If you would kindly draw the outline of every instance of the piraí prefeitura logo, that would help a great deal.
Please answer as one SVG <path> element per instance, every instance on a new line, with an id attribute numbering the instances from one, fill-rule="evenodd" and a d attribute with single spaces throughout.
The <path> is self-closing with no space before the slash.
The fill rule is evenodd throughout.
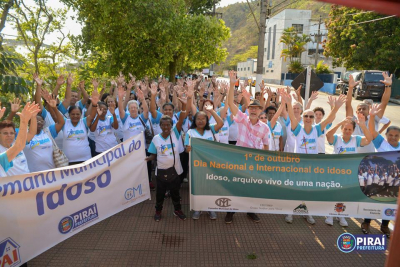
<path id="1" fill-rule="evenodd" d="M 74 213 L 68 216 L 63 217 L 60 221 L 58 225 L 58 229 L 60 233 L 65 234 L 69 233 L 71 231 L 81 227 L 92 221 L 96 219 L 98 219 L 98 211 L 97 206 L 98 205 L 94 204 L 90 206 L 89 206 Z"/>
<path id="2" fill-rule="evenodd" d="M 353 235 L 349 233 L 343 233 L 338 237 L 337 242 L 337 246 L 339 250 L 345 253 L 349 253 L 354 251 L 367 253 L 378 252 L 384 253 L 387 248 L 387 240 L 386 235 Z"/>
<path id="3" fill-rule="evenodd" d="M 8 237 L 0 242 L 0 266 L 9 267 L 19 266 L 21 262 L 21 260 L 19 250 L 20 247 L 12 238 Z"/>

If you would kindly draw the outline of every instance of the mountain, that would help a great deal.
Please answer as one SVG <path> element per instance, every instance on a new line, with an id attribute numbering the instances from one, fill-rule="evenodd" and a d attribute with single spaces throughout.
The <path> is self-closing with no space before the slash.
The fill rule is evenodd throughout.
<path id="1" fill-rule="evenodd" d="M 217 65 L 216 71 L 221 71 L 229 68 L 231 59 L 234 55 L 243 53 L 248 50 L 251 46 L 256 46 L 258 42 L 258 28 L 251 11 L 252 10 L 257 21 L 259 24 L 260 16 L 260 10 L 259 1 L 255 0 L 249 0 L 249 4 L 246 2 L 233 4 L 216 9 L 218 13 L 222 13 L 222 18 L 227 26 L 231 29 L 231 38 L 222 45 L 228 50 L 229 54 L 225 62 L 218 66 Z M 331 6 L 332 5 L 316 1 L 308 0 L 273 0 L 272 15 L 277 14 L 286 8 L 297 9 L 305 9 L 312 10 L 312 18 L 317 20 L 321 14 L 322 18 L 327 18 Z"/>

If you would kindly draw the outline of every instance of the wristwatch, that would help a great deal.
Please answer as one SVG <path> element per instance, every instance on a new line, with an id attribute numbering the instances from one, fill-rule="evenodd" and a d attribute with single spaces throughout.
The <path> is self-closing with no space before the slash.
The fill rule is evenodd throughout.
<path id="1" fill-rule="evenodd" d="M 389 88 L 393 86 L 390 85 L 385 85 L 385 88 Z"/>

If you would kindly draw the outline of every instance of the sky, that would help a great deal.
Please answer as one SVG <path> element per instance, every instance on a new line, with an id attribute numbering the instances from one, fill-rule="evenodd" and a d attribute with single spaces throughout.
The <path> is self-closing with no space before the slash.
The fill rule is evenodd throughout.
<path id="1" fill-rule="evenodd" d="M 70 33 L 74 35 L 80 35 L 82 27 L 77 21 L 71 19 L 71 16 L 74 16 L 76 13 L 70 10 L 67 15 L 68 18 L 65 23 L 64 30 L 65 33 Z M 5 39 L 15 39 L 17 34 L 17 30 L 8 22 L 7 22 L 5 27 L 2 32 L 5 36 Z M 61 35 L 57 34 L 53 34 L 51 35 L 47 35 L 45 39 L 45 44 L 57 43 L 58 39 Z M 52 8 L 62 8 L 66 6 L 58 0 L 49 0 L 47 3 L 48 6 Z M 222 7 L 239 2 L 245 2 L 245 0 L 221 0 L 218 6 Z M 26 0 L 27 5 L 30 6 L 34 4 L 34 0 Z"/>

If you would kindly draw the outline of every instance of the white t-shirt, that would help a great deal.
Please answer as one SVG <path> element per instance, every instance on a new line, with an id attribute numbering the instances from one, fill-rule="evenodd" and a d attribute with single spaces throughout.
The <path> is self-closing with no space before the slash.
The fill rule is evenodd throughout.
<path id="1" fill-rule="evenodd" d="M 391 186 L 394 180 L 394 178 L 390 173 L 387 180 L 387 182 L 389 185 L 390 186 Z"/>
<path id="2" fill-rule="evenodd" d="M 368 174 L 367 177 L 367 185 L 372 185 L 373 179 L 373 174 Z"/>
<path id="3" fill-rule="evenodd" d="M 76 162 L 85 161 L 91 158 L 91 153 L 89 145 L 88 136 L 89 131 L 87 126 L 86 117 L 78 122 L 77 126 L 73 126 L 70 119 L 67 119 L 63 128 L 64 134 L 64 152 L 70 162 Z"/>
<path id="4" fill-rule="evenodd" d="M 352 135 L 347 143 L 343 140 L 343 136 L 342 135 L 338 135 L 334 134 L 334 140 L 332 144 L 329 144 L 334 146 L 333 154 L 352 154 L 357 153 L 358 148 L 361 147 L 361 141 L 362 137 L 360 136 L 356 136 Z"/>
<path id="5" fill-rule="evenodd" d="M 380 178 L 378 174 L 374 174 L 373 179 L 373 184 L 378 184 L 380 180 Z"/>
<path id="6" fill-rule="evenodd" d="M 6 152 L 2 152 L 1 154 L 0 152 L 0 177 L 6 177 L 7 175 L 7 173 L 6 173 L 9 169 L 9 168 L 13 167 L 13 161 L 9 162 L 8 159 Z"/>
<path id="7" fill-rule="evenodd" d="M 294 153 L 309 154 L 318 154 L 318 150 L 317 141 L 318 137 L 323 134 L 322 133 L 320 124 L 312 125 L 312 128 L 310 133 L 306 133 L 303 126 L 299 123 L 295 130 L 292 131 L 295 137 L 295 146 Z"/>
<path id="8" fill-rule="evenodd" d="M 122 125 L 123 125 L 120 117 L 119 110 L 118 108 L 115 109 L 115 113 L 118 123 L 118 128 L 117 130 L 113 129 L 113 131 L 116 135 L 118 139 L 123 139 L 123 132 Z M 113 116 L 109 110 L 107 110 L 107 114 L 106 117 L 113 117 Z"/>
<path id="9" fill-rule="evenodd" d="M 30 173 L 26 157 L 23 151 L 22 151 L 12 160 L 13 166 L 9 168 L 7 172 L 6 171 L 7 176 L 12 176 L 19 175 L 23 174 Z M 0 145 L 0 153 L 6 152 L 9 149 Z"/>
<path id="10" fill-rule="evenodd" d="M 189 138 L 195 138 L 204 139 L 208 140 L 215 141 L 219 142 L 219 136 L 215 131 L 215 125 L 213 124 L 214 125 L 210 125 L 211 130 L 204 130 L 204 132 L 202 136 L 196 129 L 189 129 L 185 137 L 185 141 L 184 144 L 185 146 L 189 145 Z M 215 140 L 214 138 L 215 136 Z"/>
<path id="11" fill-rule="evenodd" d="M 106 151 L 111 148 L 117 145 L 118 143 L 114 134 L 112 125 L 114 120 L 112 116 L 106 116 L 105 120 L 103 120 L 99 119 L 97 125 L 97 126 L 94 132 L 95 140 L 96 152 L 99 153 Z"/>
<path id="12" fill-rule="evenodd" d="M 371 153 L 375 152 L 375 150 L 374 146 L 371 141 L 371 143 L 369 145 L 362 147 L 361 146 L 358 150 L 358 153 Z M 365 136 L 362 130 L 358 124 L 356 124 L 355 131 L 354 129 L 353 135 L 356 135 Z M 375 116 L 375 128 L 377 132 L 379 129 L 379 122 L 381 119 L 377 116 Z M 366 125 L 368 125 L 368 119 L 366 119 Z M 357 119 L 356 115 L 352 117 L 355 119 Z M 369 119 L 369 116 L 368 117 Z"/>
<path id="13" fill-rule="evenodd" d="M 286 128 L 286 141 L 284 149 L 284 152 L 288 152 L 295 153 L 295 136 L 291 128 L 291 123 L 289 115 L 286 120 L 284 119 L 285 124 Z M 303 121 L 300 121 L 299 124 L 303 125 Z"/>
<path id="14" fill-rule="evenodd" d="M 381 178 L 379 182 L 379 185 L 384 185 L 387 180 L 387 176 L 385 175 L 382 177 Z"/>
<path id="15" fill-rule="evenodd" d="M 44 107 L 42 110 L 42 114 L 41 114 L 45 121 L 44 128 L 47 128 L 54 124 L 55 124 L 55 122 L 52 117 L 49 113 Z M 64 131 L 60 130 L 57 135 L 54 139 L 56 143 L 60 150 L 63 150 L 63 132 Z"/>
<path id="16" fill-rule="evenodd" d="M 69 119 L 69 115 L 68 111 L 70 107 L 70 105 L 66 110 L 62 103 L 61 102 L 57 107 L 57 108 L 65 117 L 65 118 Z M 80 107 L 82 111 L 82 115 L 81 118 L 83 118 L 85 113 L 86 109 L 81 100 L 80 100 L 75 103 L 75 106 Z"/>
<path id="17" fill-rule="evenodd" d="M 144 116 L 145 115 L 141 114 L 135 118 L 132 118 L 129 113 L 126 113 L 124 118 L 121 119 L 123 124 L 123 137 L 124 141 L 140 133 L 141 132 L 143 132 L 143 136 L 144 134 L 145 129 L 139 117 L 143 120 L 144 124 L 146 124 L 147 120 Z"/>
<path id="18" fill-rule="evenodd" d="M 180 134 L 175 126 L 170 133 L 172 134 L 165 139 L 160 135 L 162 134 L 155 135 L 149 147 L 148 152 L 152 154 L 157 154 L 157 169 L 164 169 L 168 169 L 174 165 L 176 172 L 180 175 L 183 171 L 183 169 L 180 161 L 178 145 L 180 141 Z M 174 153 L 175 155 L 175 166 L 174 163 Z M 172 140 L 172 146 L 171 143 L 171 138 Z M 172 147 L 174 151 L 173 154 Z M 156 175 L 157 171 L 156 169 Z"/>
<path id="19" fill-rule="evenodd" d="M 218 133 L 220 142 L 222 143 L 229 144 L 229 138 L 230 124 L 231 126 L 233 122 L 232 121 L 229 116 L 224 120 L 224 124 L 223 126 L 219 131 Z"/>
<path id="20" fill-rule="evenodd" d="M 318 145 L 318 153 L 323 153 L 324 155 L 326 151 L 325 148 L 325 143 L 326 131 L 330 129 L 332 125 L 332 123 L 330 123 L 330 125 L 329 123 L 323 131 L 322 130 L 322 135 L 318 137 L 317 143 Z"/>
<path id="21" fill-rule="evenodd" d="M 267 123 L 270 129 L 270 134 L 269 138 L 270 142 L 269 146 L 269 150 L 274 151 L 279 151 L 280 143 L 280 137 L 283 136 L 283 129 L 281 124 L 277 121 L 273 129 L 271 128 L 271 124 L 269 120 Z"/>
<path id="22" fill-rule="evenodd" d="M 365 181 L 364 176 L 359 174 L 358 176 L 359 180 L 360 187 L 361 186 L 365 186 Z"/>
<path id="23" fill-rule="evenodd" d="M 400 151 L 400 141 L 396 147 L 391 146 L 384 138 L 383 136 L 379 134 L 372 142 L 374 146 L 377 150 L 378 152 L 393 151 Z"/>
<path id="24" fill-rule="evenodd" d="M 42 130 L 39 134 L 35 135 L 30 142 L 27 143 L 24 149 L 25 154 L 27 159 L 29 168 L 31 172 L 35 172 L 48 170 L 56 168 L 53 158 L 53 148 L 51 138 L 46 132 L 47 131 Z M 49 132 L 54 139 L 58 135 L 55 128 L 55 124 L 49 126 L 48 128 Z"/>

